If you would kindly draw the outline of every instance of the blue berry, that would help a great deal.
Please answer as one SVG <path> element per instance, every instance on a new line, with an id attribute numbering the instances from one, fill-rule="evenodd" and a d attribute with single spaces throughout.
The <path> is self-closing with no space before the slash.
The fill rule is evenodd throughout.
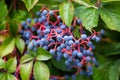
<path id="1" fill-rule="evenodd" d="M 96 37 L 95 41 L 98 42 L 100 41 L 100 38 L 98 37 Z"/>
<path id="2" fill-rule="evenodd" d="M 72 80 L 76 80 L 76 75 L 72 75 Z"/>
<path id="3" fill-rule="evenodd" d="M 81 63 L 77 63 L 77 65 L 80 69 L 82 66 L 82 64 Z"/>
<path id="4" fill-rule="evenodd" d="M 38 19 L 36 18 L 34 18 L 34 22 L 37 23 L 38 21 Z"/>
<path id="5" fill-rule="evenodd" d="M 72 61 L 72 57 L 70 57 L 66 60 L 70 62 Z"/>
<path id="6" fill-rule="evenodd" d="M 92 35 L 92 40 L 95 40 L 96 38 L 95 34 L 93 37 Z"/>
<path id="7" fill-rule="evenodd" d="M 88 46 L 90 47 L 93 46 L 92 42 L 88 42 L 87 45 Z"/>
<path id="8" fill-rule="evenodd" d="M 34 25 L 31 29 L 33 32 L 37 30 L 37 29 Z"/>
<path id="9" fill-rule="evenodd" d="M 28 18 L 27 21 L 29 23 L 31 23 L 32 19 L 31 21 L 31 18 Z"/>
<path id="10" fill-rule="evenodd" d="M 34 48 L 33 45 L 30 44 L 28 47 L 29 49 L 33 49 Z"/>
<path id="11" fill-rule="evenodd" d="M 88 71 L 91 72 L 92 70 L 92 66 L 87 66 Z"/>
<path id="12" fill-rule="evenodd" d="M 61 48 L 65 48 L 65 44 L 62 43 L 60 46 Z"/>
<path id="13" fill-rule="evenodd" d="M 66 53 L 63 54 L 64 58 L 68 58 L 70 56 Z"/>
<path id="14" fill-rule="evenodd" d="M 66 29 L 66 26 L 65 25 L 61 25 L 60 28 L 62 29 Z"/>
<path id="15" fill-rule="evenodd" d="M 57 32 L 59 35 L 62 31 L 61 30 L 57 30 Z"/>
<path id="16" fill-rule="evenodd" d="M 62 37 L 59 35 L 58 34 L 57 39 L 58 41 L 62 41 Z"/>
<path id="17" fill-rule="evenodd" d="M 24 27 L 25 29 L 29 29 L 29 25 L 25 25 Z"/>
<path id="18" fill-rule="evenodd" d="M 87 37 L 87 35 L 86 34 L 82 34 L 81 37 L 84 41 Z"/>
<path id="19" fill-rule="evenodd" d="M 83 56 L 81 52 L 80 52 L 76 54 L 78 55 L 77 56 L 80 58 Z"/>
<path id="20" fill-rule="evenodd" d="M 75 44 L 79 44 L 79 40 L 77 40 L 76 39 Z"/>
<path id="21" fill-rule="evenodd" d="M 64 40 L 66 41 L 70 40 L 68 38 L 68 36 L 64 36 Z"/>
<path id="22" fill-rule="evenodd" d="M 42 14 L 45 15 L 49 12 L 47 10 L 43 10 Z"/>
<path id="23" fill-rule="evenodd" d="M 36 14 L 38 16 L 42 15 L 41 14 L 40 11 L 37 11 Z"/>
<path id="24" fill-rule="evenodd" d="M 68 36 L 69 40 L 72 40 L 73 38 L 73 36 Z"/>
<path id="25" fill-rule="evenodd" d="M 78 25 L 79 24 L 82 22 L 79 18 L 77 21 Z"/>
<path id="26" fill-rule="evenodd" d="M 25 26 L 26 24 L 26 22 L 24 20 L 22 23 L 22 26 Z"/>
<path id="27" fill-rule="evenodd" d="M 48 52 L 50 52 L 50 54 L 54 55 L 55 54 L 55 50 L 52 49 Z"/>
<path id="28" fill-rule="evenodd" d="M 41 16 L 42 20 L 46 20 L 46 16 L 42 16 L 42 18 Z"/>
<path id="29" fill-rule="evenodd" d="M 38 29 L 37 32 L 37 34 L 40 34 L 41 32 L 42 31 Z"/>
<path id="30" fill-rule="evenodd" d="M 70 50 L 71 49 L 69 45 L 68 47 L 67 45 L 66 50 Z"/>
<path id="31" fill-rule="evenodd" d="M 68 43 L 70 46 L 74 43 L 73 40 L 70 40 Z"/>
<path id="32" fill-rule="evenodd" d="M 30 33 L 28 32 L 27 31 L 25 37 L 28 38 L 30 38 Z"/>
<path id="33" fill-rule="evenodd" d="M 102 34 L 105 34 L 105 31 L 103 29 L 99 32 Z"/>
<path id="34" fill-rule="evenodd" d="M 73 57 L 77 57 L 76 56 L 78 52 L 77 50 L 74 50 L 72 54 Z"/>
<path id="35" fill-rule="evenodd" d="M 88 56 L 87 58 L 86 56 L 86 61 L 90 62 L 91 60 L 92 59 Z"/>
<path id="36" fill-rule="evenodd" d="M 65 63 L 65 65 L 70 65 L 70 62 L 66 60 Z"/>
<path id="37" fill-rule="evenodd" d="M 55 13 L 53 11 L 49 11 L 49 14 L 52 15 Z"/>
<path id="38" fill-rule="evenodd" d="M 60 15 L 58 15 L 58 19 L 61 19 Z"/>
<path id="39" fill-rule="evenodd" d="M 40 22 L 43 22 L 43 20 L 44 19 L 40 18 L 39 17 L 38 22 L 42 23 Z"/>

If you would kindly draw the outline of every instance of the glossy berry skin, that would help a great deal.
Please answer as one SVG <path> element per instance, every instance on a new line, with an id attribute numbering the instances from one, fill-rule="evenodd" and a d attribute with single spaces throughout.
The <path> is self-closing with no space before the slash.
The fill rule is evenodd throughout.
<path id="1" fill-rule="evenodd" d="M 55 50 L 52 49 L 48 52 L 50 52 L 50 54 L 54 55 L 55 54 Z"/>
<path id="2" fill-rule="evenodd" d="M 88 56 L 87 58 L 86 56 L 86 61 L 90 62 L 91 60 L 92 59 Z"/>
<path id="3" fill-rule="evenodd" d="M 87 37 L 87 35 L 86 34 L 82 34 L 81 37 L 84 41 Z"/>
<path id="4" fill-rule="evenodd" d="M 32 19 L 31 21 L 31 18 L 28 18 L 27 21 L 29 23 L 31 23 Z"/>
<path id="5" fill-rule="evenodd" d="M 78 55 L 77 56 L 80 58 L 84 55 L 80 52 L 76 54 Z"/>

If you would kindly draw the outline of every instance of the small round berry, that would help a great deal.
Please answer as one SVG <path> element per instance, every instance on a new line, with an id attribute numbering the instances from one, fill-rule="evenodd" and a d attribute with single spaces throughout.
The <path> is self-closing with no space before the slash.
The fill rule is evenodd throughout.
<path id="1" fill-rule="evenodd" d="M 36 18 L 34 18 L 34 22 L 37 23 L 38 21 L 38 19 Z"/>
<path id="2" fill-rule="evenodd" d="M 98 42 L 100 41 L 100 38 L 98 37 L 96 37 L 95 41 Z"/>
<path id="3" fill-rule="evenodd" d="M 60 46 L 61 48 L 65 48 L 65 44 L 62 43 Z"/>
<path id="4" fill-rule="evenodd" d="M 87 35 L 86 34 L 82 34 L 81 37 L 84 41 L 87 37 Z"/>
<path id="5" fill-rule="evenodd" d="M 80 69 L 82 66 L 82 64 L 81 63 L 77 63 L 77 65 Z"/>
<path id="6" fill-rule="evenodd" d="M 28 18 L 27 21 L 29 23 L 31 23 L 32 19 L 31 21 L 31 18 Z"/>
<path id="7" fill-rule="evenodd" d="M 65 63 L 65 65 L 70 65 L 70 62 L 66 60 Z"/>
<path id="8" fill-rule="evenodd" d="M 66 50 L 70 50 L 71 49 L 70 46 L 66 46 Z"/>
<path id="9" fill-rule="evenodd" d="M 66 53 L 63 54 L 64 58 L 68 58 L 70 56 Z"/>
<path id="10" fill-rule="evenodd" d="M 43 10 L 42 14 L 45 15 L 49 12 L 47 10 Z"/>
<path id="11" fill-rule="evenodd" d="M 62 29 L 66 29 L 66 26 L 65 25 L 61 25 L 60 28 Z"/>
<path id="12" fill-rule="evenodd" d="M 61 19 L 60 15 L 59 14 L 57 18 L 60 19 Z"/>
<path id="13" fill-rule="evenodd" d="M 91 60 L 92 59 L 88 56 L 87 58 L 86 56 L 86 61 L 90 62 Z"/>
<path id="14" fill-rule="evenodd" d="M 72 80 L 76 80 L 76 75 L 72 75 Z"/>
<path id="15" fill-rule="evenodd" d="M 37 34 L 40 34 L 41 32 L 41 30 L 39 28 L 37 31 Z"/>
<path id="16" fill-rule="evenodd" d="M 76 56 L 78 52 L 77 50 L 74 50 L 72 54 L 73 57 L 77 57 Z"/>
<path id="17" fill-rule="evenodd" d="M 77 21 L 78 25 L 79 24 L 82 22 L 79 18 Z"/>
<path id="18" fill-rule="evenodd" d="M 76 54 L 78 55 L 77 56 L 80 58 L 84 55 L 80 52 Z"/>
<path id="19" fill-rule="evenodd" d="M 105 31 L 103 29 L 99 32 L 102 34 L 105 34 Z"/>
<path id="20" fill-rule="evenodd" d="M 26 24 L 26 22 L 24 20 L 22 23 L 22 26 L 25 26 Z"/>
<path id="21" fill-rule="evenodd" d="M 32 32 L 36 31 L 38 29 L 34 26 L 31 28 Z"/>
<path id="22" fill-rule="evenodd" d="M 64 36 L 64 40 L 66 41 L 70 40 L 68 38 L 68 36 Z"/>
<path id="23" fill-rule="evenodd" d="M 41 14 L 40 11 L 37 11 L 36 14 L 38 16 L 42 15 Z"/>
<path id="24" fill-rule="evenodd" d="M 52 49 L 48 52 L 50 52 L 50 54 L 54 55 L 55 54 L 55 50 L 53 49 Z"/>
<path id="25" fill-rule="evenodd" d="M 42 23 L 40 22 L 43 22 L 43 20 L 44 19 L 40 18 L 39 17 L 38 22 Z"/>
<path id="26" fill-rule="evenodd" d="M 79 40 L 77 40 L 76 39 L 75 44 L 79 44 Z"/>
<path id="27" fill-rule="evenodd" d="M 53 11 L 49 11 L 49 14 L 52 15 L 55 13 Z"/>
<path id="28" fill-rule="evenodd" d="M 73 40 L 70 40 L 68 43 L 70 46 L 74 43 Z"/>

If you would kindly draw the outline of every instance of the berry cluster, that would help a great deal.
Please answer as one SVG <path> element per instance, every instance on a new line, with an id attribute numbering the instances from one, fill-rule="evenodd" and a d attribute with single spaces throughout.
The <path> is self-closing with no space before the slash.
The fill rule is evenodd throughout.
<path id="1" fill-rule="evenodd" d="M 99 42 L 101 37 L 101 34 L 104 34 L 104 30 L 102 30 L 99 32 L 97 32 L 93 30 L 91 35 L 88 36 L 83 29 L 81 20 L 77 18 L 74 18 L 73 23 L 72 21 L 71 27 L 66 26 L 62 21 L 60 15 L 58 15 L 58 11 L 56 10 L 51 11 L 47 10 L 43 10 L 39 11 L 35 14 L 39 17 L 35 18 L 34 17 L 34 21 L 30 18 L 29 18 L 25 21 L 22 22 L 22 28 L 20 32 L 20 33 L 24 39 L 28 48 L 34 51 L 35 51 L 37 47 L 41 47 L 48 51 L 49 51 L 50 55 L 51 53 L 57 61 L 60 61 L 63 56 L 66 59 L 65 64 L 67 67 L 72 68 L 78 68 L 79 71 L 82 75 L 83 73 L 83 72 L 82 68 L 85 67 L 86 69 L 86 74 L 90 76 L 91 74 L 92 76 L 92 65 L 96 65 L 97 66 L 98 64 L 96 60 L 92 51 L 95 47 L 92 42 L 93 41 Z M 79 39 L 75 37 L 74 36 L 73 31 L 76 26 L 80 26 L 79 30 L 80 34 L 81 37 Z M 55 78 L 54 76 L 53 78 Z"/>

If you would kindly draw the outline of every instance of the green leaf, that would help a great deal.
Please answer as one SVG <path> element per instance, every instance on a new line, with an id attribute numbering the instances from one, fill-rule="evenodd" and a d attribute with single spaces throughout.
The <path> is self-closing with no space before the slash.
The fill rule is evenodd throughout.
<path id="1" fill-rule="evenodd" d="M 16 22 L 20 21 L 20 22 L 24 20 L 29 17 L 32 17 L 30 15 L 32 14 L 30 14 L 26 11 L 22 10 L 13 10 L 13 12 L 12 10 L 10 14 L 12 15 L 10 15 L 11 19 L 18 21 Z"/>
<path id="2" fill-rule="evenodd" d="M 3 57 L 7 55 L 13 51 L 15 45 L 15 41 L 13 37 L 10 37 L 6 38 L 2 44 L 1 46 L 0 44 L 0 57 Z"/>
<path id="3" fill-rule="evenodd" d="M 92 28 L 97 26 L 98 24 L 98 20 L 99 16 L 98 9 L 92 8 L 94 7 L 90 7 L 80 6 L 82 7 L 77 7 L 75 10 L 75 15 L 81 19 L 82 19 L 82 23 L 84 27 L 85 26 L 86 29 L 90 31 L 91 31 Z"/>
<path id="4" fill-rule="evenodd" d="M 6 28 L 6 23 L 7 22 L 4 21 L 0 22 L 0 31 Z"/>
<path id="5" fill-rule="evenodd" d="M 17 37 L 16 36 L 15 41 L 16 45 L 21 54 L 23 53 L 25 47 L 25 43 L 21 38 Z"/>
<path id="6" fill-rule="evenodd" d="M 73 32 L 74 36 L 78 39 L 80 38 L 80 30 L 79 32 L 80 26 L 75 26 Z"/>
<path id="7" fill-rule="evenodd" d="M 7 12 L 7 7 L 4 1 L 5 0 L 1 0 L 3 1 L 0 1 L 0 11 L 1 9 L 0 16 L 0 21 L 4 20 L 6 18 L 8 11 Z"/>
<path id="8" fill-rule="evenodd" d="M 50 74 L 49 70 L 47 66 L 47 65 L 42 62 L 36 61 L 34 67 L 34 73 L 33 73 L 36 80 L 49 80 Z"/>
<path id="9" fill-rule="evenodd" d="M 0 76 L 0 80 L 17 80 L 16 77 L 11 74 L 7 73 L 2 73 Z"/>
<path id="10" fill-rule="evenodd" d="M 9 73 L 11 73 L 15 72 L 17 64 L 17 62 L 16 57 L 14 58 L 10 58 L 6 63 L 6 68 Z"/>
<path id="11" fill-rule="evenodd" d="M 120 48 L 120 43 L 112 43 L 110 44 L 104 47 L 106 48 L 103 50 L 107 57 L 108 56 L 113 55 L 117 55 L 120 54 L 120 50 L 119 52 Z"/>
<path id="12" fill-rule="evenodd" d="M 120 70 L 120 60 L 117 60 L 114 65 L 111 66 L 109 70 L 109 80 L 119 80 Z"/>
<path id="13" fill-rule="evenodd" d="M 48 51 L 47 51 L 42 48 L 37 48 L 37 52 L 36 50 L 37 55 L 36 59 L 39 60 L 48 60 L 53 57 L 52 56 Z"/>
<path id="14" fill-rule="evenodd" d="M 111 61 L 107 61 L 106 63 L 102 64 L 97 68 L 92 69 L 95 70 L 92 72 L 94 72 L 92 76 L 93 80 L 110 80 L 108 79 L 109 73 L 109 69 L 112 63 Z M 103 75 L 103 73 L 104 73 L 104 74 Z"/>
<path id="15" fill-rule="evenodd" d="M 0 58 L 0 69 L 5 68 L 5 64 L 4 60 Z"/>
<path id="16" fill-rule="evenodd" d="M 29 80 L 30 72 L 31 74 L 33 63 L 33 61 L 31 61 L 31 62 L 23 64 L 21 64 L 20 69 L 20 75 L 22 79 L 23 80 Z"/>
<path id="17" fill-rule="evenodd" d="M 18 32 L 18 28 L 17 23 L 16 21 L 10 21 L 9 23 L 10 29 L 10 33 L 12 36 L 16 36 Z"/>
<path id="18" fill-rule="evenodd" d="M 96 9 L 97 9 L 97 7 L 93 5 L 90 1 L 91 0 L 72 0 L 75 1 L 77 3 L 78 3 L 87 7 L 92 7 Z"/>
<path id="19" fill-rule="evenodd" d="M 120 1 L 120 0 L 101 0 L 101 2 L 109 2 L 116 1 Z"/>
<path id="20" fill-rule="evenodd" d="M 120 2 L 117 2 L 117 4 L 115 3 L 110 3 L 104 6 L 100 9 L 100 15 L 102 19 L 105 23 L 109 29 L 113 30 L 120 31 L 120 10 L 119 5 L 120 7 Z"/>
<path id="21" fill-rule="evenodd" d="M 64 2 L 64 3 L 60 5 L 59 10 L 60 15 L 62 20 L 64 21 L 62 22 L 66 22 L 65 23 L 69 28 L 71 26 L 72 18 L 73 20 L 74 11 L 74 7 L 71 2 Z"/>
<path id="22" fill-rule="evenodd" d="M 28 11 L 30 11 L 30 9 L 32 9 L 39 0 L 22 0 L 24 3 Z"/>
<path id="23" fill-rule="evenodd" d="M 24 57 L 23 55 L 20 61 L 22 64 L 30 61 L 34 59 L 34 57 L 29 54 L 25 54 Z"/>
<path id="24" fill-rule="evenodd" d="M 7 73 L 0 73 L 0 80 L 7 80 L 5 79 L 6 75 L 5 74 Z"/>

